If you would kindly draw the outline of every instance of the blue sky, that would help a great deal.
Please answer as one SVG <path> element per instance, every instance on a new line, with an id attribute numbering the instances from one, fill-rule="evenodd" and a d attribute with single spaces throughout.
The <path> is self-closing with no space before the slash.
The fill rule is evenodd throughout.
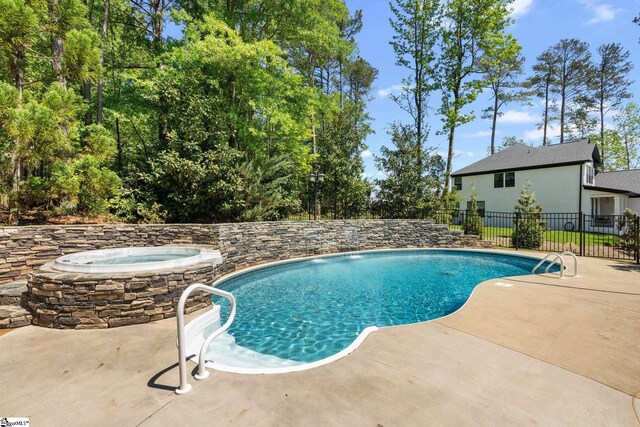
<path id="1" fill-rule="evenodd" d="M 634 82 L 631 88 L 635 102 L 640 102 L 640 44 L 640 27 L 632 23 L 632 19 L 640 13 L 640 0 L 516 0 L 513 4 L 515 22 L 509 29 L 523 47 L 523 54 L 526 58 L 525 70 L 529 73 L 539 54 L 563 38 L 576 38 L 590 43 L 592 55 L 597 55 L 597 47 L 604 43 L 619 42 L 631 53 L 630 58 L 636 67 L 630 75 Z M 387 130 L 389 123 L 396 120 L 409 121 L 408 117 L 389 97 L 389 92 L 399 89 L 402 78 L 408 76 L 408 71 L 395 66 L 395 57 L 389 42 L 394 34 L 388 22 L 391 17 L 388 1 L 380 0 L 346 0 L 349 10 L 363 9 L 363 30 L 356 36 L 361 56 L 378 69 L 379 73 L 369 110 L 372 120 L 372 126 L 376 133 L 367 137 L 368 150 L 363 153 L 366 166 L 365 173 L 367 177 L 378 178 L 382 175 L 375 169 L 372 154 L 378 154 L 382 145 L 390 146 Z M 470 108 L 478 116 L 474 121 L 458 128 L 455 144 L 456 156 L 453 165 L 454 171 L 486 156 L 490 140 L 490 122 L 480 118 L 482 109 L 489 103 L 489 96 L 483 93 Z M 497 143 L 507 136 L 514 136 L 525 139 L 527 144 L 542 145 L 542 135 L 537 126 L 541 116 L 541 108 L 512 104 L 504 107 L 505 114 L 498 124 Z M 438 151 L 445 152 L 447 147 L 444 137 L 435 135 L 441 127 L 440 118 L 434 114 L 428 120 L 432 127 L 429 144 L 437 147 Z M 439 94 L 433 94 L 429 106 L 435 109 L 439 106 Z"/>

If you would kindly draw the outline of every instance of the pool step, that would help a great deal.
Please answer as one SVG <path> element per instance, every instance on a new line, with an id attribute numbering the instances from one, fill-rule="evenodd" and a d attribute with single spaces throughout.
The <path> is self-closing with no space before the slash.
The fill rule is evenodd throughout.
<path id="1" fill-rule="evenodd" d="M 0 286 L 0 306 L 8 305 L 9 306 L 20 306 L 22 302 L 26 296 L 27 290 L 27 280 L 19 280 L 17 281 L 11 282 L 1 285 Z"/>
<path id="2" fill-rule="evenodd" d="M 220 369 L 226 371 L 251 373 L 253 371 L 263 371 L 266 369 L 276 369 L 300 365 L 304 363 L 291 360 L 283 359 L 276 356 L 264 354 L 257 352 L 236 344 L 234 337 L 224 332 L 210 344 L 207 354 L 207 360 L 211 362 Z"/>
<path id="3" fill-rule="evenodd" d="M 27 310 L 19 306 L 13 305 L 0 305 L 0 329 L 15 328 L 31 325 L 32 316 L 31 313 Z"/>

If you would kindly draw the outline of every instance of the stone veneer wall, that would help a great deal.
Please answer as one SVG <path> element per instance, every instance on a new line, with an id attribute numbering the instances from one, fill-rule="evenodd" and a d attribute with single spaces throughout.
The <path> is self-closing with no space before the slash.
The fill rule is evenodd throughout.
<path id="1" fill-rule="evenodd" d="M 277 222 L 223 224 L 219 226 L 219 247 L 224 261 L 221 267 L 221 272 L 228 272 L 249 266 L 273 261 L 318 254 L 342 252 L 352 250 L 363 250 L 393 248 L 423 248 L 436 247 L 451 248 L 474 247 L 493 247 L 491 242 L 481 240 L 476 236 L 464 235 L 462 230 L 449 230 L 447 225 L 434 224 L 430 221 L 420 220 L 334 220 L 328 221 Z"/>
<path id="2" fill-rule="evenodd" d="M 477 236 L 465 236 L 461 230 L 449 230 L 447 225 L 438 225 L 422 220 L 337 220 L 331 221 L 273 222 L 220 224 L 132 225 L 127 224 L 11 227 L 0 228 L 0 284 L 26 275 L 30 270 L 67 253 L 96 249 L 127 246 L 157 246 L 169 244 L 210 245 L 219 249 L 223 258 L 223 263 L 210 271 L 183 272 L 182 279 L 167 273 L 150 273 L 152 278 L 142 274 L 102 277 L 56 272 L 51 272 L 47 265 L 29 276 L 30 308 L 34 315 L 33 323 L 44 326 L 67 328 L 104 328 L 151 321 L 174 315 L 177 298 L 184 287 L 198 281 L 209 282 L 226 273 L 249 266 L 279 260 L 318 254 L 370 249 L 428 247 L 492 247 L 491 243 L 479 240 Z M 204 295 L 197 293 L 190 305 L 193 309 L 201 307 L 210 300 Z"/>
<path id="3" fill-rule="evenodd" d="M 33 324 L 53 328 L 94 329 L 139 324 L 175 316 L 175 309 L 183 290 L 192 283 L 211 283 L 218 273 L 212 264 L 203 264 L 154 272 L 146 272 L 107 274 L 85 274 L 61 272 L 52 270 L 49 263 L 29 274 L 27 283 L 29 294 L 28 308 L 33 314 Z M 210 295 L 202 293 L 194 293 L 185 304 L 186 313 L 203 308 L 211 304 Z"/>
<path id="4" fill-rule="evenodd" d="M 26 278 L 27 273 L 34 268 L 62 255 L 81 251 L 128 246 L 158 246 L 170 244 L 194 244 L 217 245 L 218 241 L 217 230 L 211 225 L 149 225 L 127 224 L 102 224 L 100 225 L 78 225 L 6 227 L 0 227 L 0 286 L 4 283 Z"/>

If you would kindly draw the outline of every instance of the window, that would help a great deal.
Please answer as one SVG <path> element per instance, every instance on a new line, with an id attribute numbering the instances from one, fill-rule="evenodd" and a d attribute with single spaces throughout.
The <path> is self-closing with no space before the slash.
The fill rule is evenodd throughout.
<path id="1" fill-rule="evenodd" d="M 508 172 L 504 173 L 498 173 L 494 174 L 494 188 L 515 187 L 515 172 Z"/>
<path id="2" fill-rule="evenodd" d="M 458 192 L 462 190 L 462 177 L 454 177 L 454 186 Z"/>
<path id="3" fill-rule="evenodd" d="M 479 216 L 484 218 L 485 214 L 485 201 L 477 201 L 478 212 Z M 469 210 L 471 209 L 471 205 L 469 201 L 467 203 L 467 210 Z"/>
<path id="4" fill-rule="evenodd" d="M 585 184 L 594 185 L 594 170 L 593 165 L 589 164 L 586 164 L 585 173 Z"/>
<path id="5" fill-rule="evenodd" d="M 508 172 L 506 173 L 505 174 L 505 187 L 515 187 L 515 172 Z"/>

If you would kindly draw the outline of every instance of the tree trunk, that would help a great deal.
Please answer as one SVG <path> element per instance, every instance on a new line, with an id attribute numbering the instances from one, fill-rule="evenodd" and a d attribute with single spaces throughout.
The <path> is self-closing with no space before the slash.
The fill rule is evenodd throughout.
<path id="1" fill-rule="evenodd" d="M 564 127 L 565 119 L 566 97 L 566 89 L 563 85 L 561 96 L 561 100 L 560 121 L 560 144 L 564 144 Z"/>
<path id="2" fill-rule="evenodd" d="M 66 79 L 62 72 L 62 65 L 63 43 L 62 39 L 54 27 L 51 38 L 52 58 L 52 65 L 56 80 L 63 88 L 66 88 Z M 49 7 L 49 12 L 51 19 L 58 20 L 57 11 L 59 4 L 59 0 L 50 0 Z"/>
<path id="3" fill-rule="evenodd" d="M 108 28 L 108 24 L 110 8 L 110 0 L 105 0 L 104 7 L 104 12 L 102 25 L 101 40 L 100 61 L 101 69 L 104 65 L 104 51 L 106 40 Z M 96 120 L 98 125 L 102 124 L 103 118 L 103 95 L 104 81 L 102 73 L 98 82 L 97 97 L 97 115 Z"/>
<path id="4" fill-rule="evenodd" d="M 626 160 L 627 166 L 627 170 L 631 169 L 630 167 L 630 163 L 629 144 L 628 138 L 626 135 L 624 139 L 625 143 Z"/>
<path id="5" fill-rule="evenodd" d="M 448 142 L 448 147 L 447 160 L 445 174 L 445 179 L 443 191 L 442 195 L 445 200 L 445 209 L 448 208 L 448 201 L 447 197 L 449 190 L 450 185 L 449 183 L 451 175 L 452 167 L 452 162 L 454 151 L 454 144 L 455 126 L 451 126 L 449 131 Z"/>
<path id="6" fill-rule="evenodd" d="M 20 143 L 19 139 L 14 139 L 14 149 L 10 157 L 12 165 L 12 189 L 14 196 L 10 198 L 9 205 L 9 216 L 8 220 L 9 224 L 17 224 L 19 219 L 19 209 L 20 205 L 19 200 L 19 195 L 22 171 L 22 161 L 16 153 L 17 147 Z M 16 88 L 18 92 L 17 108 L 19 111 L 22 107 L 24 80 L 24 71 L 21 65 L 25 55 L 24 50 L 20 49 L 15 54 L 16 59 L 15 80 Z"/>
<path id="7" fill-rule="evenodd" d="M 448 208 L 448 195 L 450 187 L 450 182 L 452 167 L 452 163 L 454 152 L 454 142 L 456 123 L 455 121 L 459 113 L 458 102 L 462 81 L 462 77 L 458 76 L 453 94 L 454 121 L 449 124 L 450 128 L 449 131 L 447 160 L 445 174 L 445 180 L 442 195 L 445 201 L 445 209 Z M 458 62 L 461 62 L 460 57 Z"/>
<path id="8" fill-rule="evenodd" d="M 117 152 L 118 172 L 120 177 L 124 176 L 123 175 L 123 149 L 121 139 L 119 123 L 119 119 L 117 116 L 115 120 L 116 130 Z"/>
<path id="9" fill-rule="evenodd" d="M 83 101 L 87 107 L 87 110 L 85 114 L 85 119 L 84 121 L 87 126 L 92 124 L 93 120 L 91 109 L 89 108 L 91 103 L 91 83 L 87 81 L 83 83 Z"/>
<path id="10" fill-rule="evenodd" d="M 341 111 L 344 107 L 344 100 L 343 79 L 343 62 L 341 56 L 339 59 L 339 89 L 340 101 L 340 105 Z"/>
<path id="11" fill-rule="evenodd" d="M 491 140 L 490 153 L 492 156 L 495 152 L 495 141 L 496 129 L 498 113 L 498 89 L 494 94 L 494 105 L 492 121 Z"/>
<path id="12" fill-rule="evenodd" d="M 547 74 L 545 82 L 545 105 L 544 109 L 543 128 L 543 146 L 548 145 L 547 138 L 548 115 L 549 105 L 549 96 L 550 76 Z"/>

